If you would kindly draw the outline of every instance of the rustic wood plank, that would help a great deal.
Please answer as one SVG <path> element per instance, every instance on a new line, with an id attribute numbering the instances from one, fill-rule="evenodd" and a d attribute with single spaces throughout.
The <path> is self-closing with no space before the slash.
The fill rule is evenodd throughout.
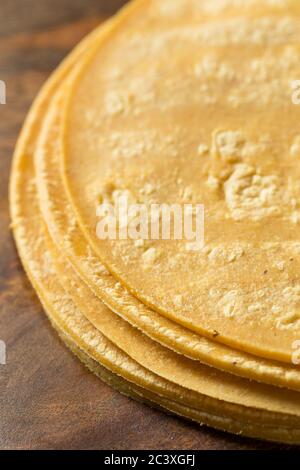
<path id="1" fill-rule="evenodd" d="M 26 113 L 35 95 L 46 78 L 66 54 L 85 34 L 124 4 L 126 0 L 21 0 L 0 0 L 0 79 L 5 80 L 8 88 L 7 106 L 0 106 L 0 315 L 0 338 L 7 344 L 7 366 L 0 366 L 0 449 L 9 449 L 202 449 L 272 449 L 285 447 L 234 437 L 190 424 L 184 421 L 163 414 L 123 397 L 102 383 L 85 369 L 63 345 L 45 317 L 39 302 L 21 267 L 9 229 L 7 190 L 11 157 L 18 133 Z"/>

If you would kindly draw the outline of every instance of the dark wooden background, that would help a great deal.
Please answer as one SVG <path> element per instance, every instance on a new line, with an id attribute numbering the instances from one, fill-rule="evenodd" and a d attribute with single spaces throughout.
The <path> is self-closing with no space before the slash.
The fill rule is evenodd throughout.
<path id="1" fill-rule="evenodd" d="M 126 1 L 118 0 L 0 0 L 0 79 L 7 83 L 7 104 L 0 106 L 0 337 L 7 344 L 7 365 L 0 367 L 0 449 L 205 449 L 272 449 L 285 447 L 230 436 L 220 432 L 198 427 L 148 408 L 122 396 L 102 383 L 82 366 L 64 346 L 50 326 L 34 293 L 22 270 L 9 229 L 7 190 L 12 153 L 21 124 L 34 97 L 44 81 L 74 45 L 93 28 L 117 10 Z"/>

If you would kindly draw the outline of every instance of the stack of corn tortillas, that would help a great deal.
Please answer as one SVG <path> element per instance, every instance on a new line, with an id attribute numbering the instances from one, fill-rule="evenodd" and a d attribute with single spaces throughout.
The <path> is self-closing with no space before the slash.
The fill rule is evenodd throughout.
<path id="1" fill-rule="evenodd" d="M 83 41 L 51 77 L 34 103 L 17 144 L 11 179 L 11 202 L 12 224 L 21 259 L 53 325 L 67 344 L 90 369 L 123 393 L 197 422 L 234 433 L 288 443 L 300 443 L 300 368 L 297 364 L 297 347 L 300 343 L 300 112 L 291 99 L 291 81 L 300 78 L 300 3 L 291 0 L 136 0 Z M 97 208 L 106 201 L 115 207 L 122 196 L 135 205 L 203 205 L 205 212 L 205 243 L 192 251 L 186 239 L 125 238 L 99 237 L 97 230 Z"/>

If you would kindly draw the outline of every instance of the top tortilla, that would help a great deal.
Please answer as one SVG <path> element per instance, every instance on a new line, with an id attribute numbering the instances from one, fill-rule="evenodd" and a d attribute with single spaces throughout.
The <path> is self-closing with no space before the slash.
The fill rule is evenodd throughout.
<path id="1" fill-rule="evenodd" d="M 290 360 L 292 345 L 300 336 L 300 284 L 299 195 L 300 157 L 299 108 L 292 103 L 290 81 L 299 76 L 300 4 L 294 1 L 254 0 L 208 1 L 182 0 L 178 2 L 154 0 L 150 2 L 139 1 L 129 16 L 119 18 L 105 40 L 98 41 L 74 81 L 66 112 L 64 133 L 65 181 L 81 227 L 102 262 L 135 296 L 165 316 L 197 332 L 234 347 L 266 357 L 286 361 Z M 116 194 L 127 194 L 134 203 L 200 203 L 205 205 L 205 247 L 199 252 L 186 251 L 186 241 L 149 241 L 140 247 L 133 241 L 99 240 L 96 235 L 96 208 L 103 197 L 114 200 Z"/>
<path id="2" fill-rule="evenodd" d="M 95 303 L 96 318 L 100 316 L 101 307 L 93 299 L 100 298 L 105 304 L 122 318 L 143 332 L 156 342 L 168 347 L 178 353 L 219 369 L 247 378 L 300 391 L 300 369 L 294 366 L 264 359 L 233 349 L 207 338 L 200 336 L 160 315 L 152 310 L 129 293 L 104 267 L 86 240 L 76 221 L 73 209 L 67 198 L 61 174 L 60 130 L 62 123 L 62 113 L 64 98 L 66 93 L 64 86 L 59 94 L 58 98 L 53 99 L 50 107 L 46 114 L 39 136 L 37 147 L 34 156 L 37 187 L 41 212 L 50 234 L 60 253 L 57 257 L 62 265 L 62 273 L 71 286 L 72 295 L 76 296 L 78 289 L 74 287 L 74 282 L 70 282 L 71 276 L 67 267 L 68 261 L 91 290 L 86 289 L 83 312 L 87 310 Z M 125 326 L 120 328 L 120 321 L 113 314 L 107 321 L 116 335 L 120 329 L 123 338 Z M 145 344 L 141 349 L 141 357 L 145 356 Z M 133 341 L 129 340 L 130 346 L 134 347 Z M 119 339 L 114 342 L 119 345 Z"/>

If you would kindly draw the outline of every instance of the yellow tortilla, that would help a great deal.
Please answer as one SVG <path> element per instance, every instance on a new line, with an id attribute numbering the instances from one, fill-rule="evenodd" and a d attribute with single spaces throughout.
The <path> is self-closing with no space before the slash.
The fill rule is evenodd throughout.
<path id="1" fill-rule="evenodd" d="M 53 75 L 40 93 L 31 109 L 17 144 L 13 162 L 13 166 L 10 183 L 10 205 L 12 220 L 12 227 L 17 245 L 24 267 L 44 306 L 51 322 L 66 342 L 83 358 L 85 354 L 90 354 L 95 359 L 87 358 L 83 361 L 93 364 L 94 372 L 102 368 L 94 364 L 97 361 L 108 368 L 112 368 L 114 372 L 130 379 L 134 383 L 133 388 L 138 388 L 137 384 L 142 384 L 159 395 L 182 398 L 184 390 L 154 376 L 130 359 L 95 329 L 77 309 L 59 283 L 52 263 L 51 254 L 48 250 L 45 239 L 45 229 L 39 215 L 39 208 L 37 204 L 33 158 L 43 117 L 47 114 L 49 104 L 53 97 L 54 93 L 80 57 L 81 53 L 91 45 L 94 37 L 103 34 L 107 25 L 94 32 L 85 40 L 79 46 Z M 188 403 L 193 396 L 190 392 L 185 397 L 184 402 Z M 145 390 L 145 395 L 152 393 Z M 164 397 L 165 404 L 169 401 Z"/>
<path id="2" fill-rule="evenodd" d="M 44 89 L 32 109 L 17 146 L 13 167 L 10 190 L 11 206 L 14 233 L 21 258 L 29 276 L 45 307 L 50 318 L 64 335 L 70 337 L 77 347 L 81 349 L 102 364 L 123 376 L 130 376 L 134 384 L 140 383 L 147 384 L 151 392 L 158 389 L 164 398 L 169 393 L 174 399 L 178 390 L 178 400 L 183 399 L 187 403 L 193 395 L 190 391 L 186 393 L 181 388 L 160 379 L 131 360 L 113 345 L 91 325 L 74 305 L 69 297 L 59 284 L 56 272 L 52 263 L 52 256 L 45 243 L 44 227 L 41 223 L 37 202 L 33 161 L 33 156 L 42 119 L 48 108 L 48 104 L 52 97 L 55 90 L 62 81 L 78 56 L 73 54 L 63 67 L 57 72 Z M 203 410 L 201 422 L 210 424 L 218 428 L 260 437 L 287 442 L 300 442 L 298 413 L 292 403 L 284 404 L 285 399 L 281 400 L 281 405 L 279 413 L 275 412 L 275 404 L 273 411 L 249 410 L 245 407 L 230 405 L 208 397 L 201 397 L 199 393 L 199 408 Z M 239 422 L 230 417 L 237 411 L 247 419 Z M 209 409 L 222 409 L 222 415 L 210 413 L 204 413 Z M 264 425 L 257 426 L 253 421 L 262 418 L 264 412 Z M 286 392 L 287 402 L 292 396 L 299 397 L 296 393 Z M 286 405 L 292 413 L 286 415 L 282 412 Z M 170 408 L 175 405 L 168 402 Z"/>
<path id="3" fill-rule="evenodd" d="M 133 361 L 110 342 L 91 325 L 74 305 L 69 297 L 61 287 L 57 280 L 57 274 L 53 268 L 51 257 L 44 240 L 43 227 L 38 218 L 38 208 L 35 202 L 35 196 L 34 185 L 29 192 L 28 180 L 18 174 L 13 173 L 12 194 L 16 195 L 12 199 L 12 206 L 15 214 L 18 213 L 18 217 L 14 221 L 14 231 L 20 254 L 27 272 L 41 299 L 51 321 L 61 330 L 71 337 L 79 347 L 85 350 L 96 360 L 114 372 L 140 386 L 158 391 L 163 397 L 170 396 L 171 400 L 176 398 L 187 403 L 195 400 L 194 394 L 160 379 Z M 297 425 L 299 419 L 291 415 L 282 415 L 282 409 L 277 413 L 267 413 L 263 417 L 260 411 L 252 410 L 247 413 L 247 408 L 226 404 L 197 393 L 198 408 L 207 412 L 203 415 L 211 416 L 212 409 L 222 411 L 219 420 L 225 424 L 227 420 L 226 411 L 227 405 L 230 410 L 229 416 L 234 416 L 235 428 L 239 427 L 239 431 L 247 433 L 262 430 L 262 436 L 269 433 L 271 440 L 274 435 L 281 436 L 280 439 L 296 442 L 298 430 Z M 19 161 L 23 175 L 28 155 L 25 151 Z M 243 416 L 247 420 L 240 422 L 235 419 L 237 415 Z M 13 185 L 17 181 L 21 187 Z M 233 420 L 229 418 L 229 422 L 233 425 Z M 282 424 L 279 431 L 279 419 Z"/>
<path id="4" fill-rule="evenodd" d="M 51 255 L 43 241 L 43 226 L 36 217 L 38 209 L 33 200 L 34 186 L 31 192 L 23 192 L 22 206 L 26 215 L 23 219 L 22 210 L 19 206 L 19 193 L 12 184 L 12 192 L 16 195 L 18 210 L 13 201 L 14 210 L 19 212 L 19 217 L 15 221 L 14 231 L 23 263 L 31 280 L 41 299 L 50 319 L 60 331 L 71 337 L 78 347 L 84 350 L 98 362 L 114 372 L 139 385 L 164 396 L 162 403 L 166 403 L 168 409 L 173 410 L 172 401 L 177 398 L 179 402 L 177 409 L 183 415 L 196 420 L 197 412 L 193 414 L 183 413 L 182 408 L 187 410 L 189 408 L 180 405 L 180 401 L 188 403 L 196 400 L 192 392 L 188 392 L 159 378 L 140 366 L 119 350 L 93 327 L 76 308 L 68 296 L 60 286 L 57 280 L 57 275 L 51 263 Z M 224 403 L 197 394 L 197 400 L 199 411 L 197 415 L 203 417 L 201 423 L 209 423 L 221 429 L 225 429 L 253 436 L 258 436 L 295 443 L 299 441 L 297 424 L 299 420 L 292 416 L 286 416 L 279 428 L 279 413 L 266 413 L 268 418 L 261 416 L 261 412 L 253 410 L 247 414 L 247 408 L 229 405 L 230 415 L 226 417 L 226 408 Z M 238 422 L 236 415 L 244 416 L 246 421 Z M 28 189 L 28 182 L 25 177 L 23 189 Z M 212 410 L 222 411 L 221 415 L 213 414 Z M 166 396 L 171 396 L 171 403 L 166 400 Z M 26 157 L 26 153 L 22 153 L 22 158 Z M 159 396 L 156 401 L 160 403 Z M 218 420 L 220 425 L 215 425 Z M 24 160 L 22 166 L 24 170 Z M 233 415 L 234 419 L 229 417 Z"/>
<path id="5" fill-rule="evenodd" d="M 224 414 L 227 410 L 239 418 L 243 417 L 247 422 L 253 420 L 260 423 L 278 423 L 279 418 L 288 425 L 296 425 L 300 413 L 299 400 L 299 394 L 295 392 L 285 391 L 284 400 L 280 389 L 251 382 L 218 371 L 201 365 L 177 355 L 161 347 L 146 338 L 141 339 L 141 334 L 125 323 L 120 328 L 121 319 L 117 322 L 109 311 L 95 298 L 96 306 L 93 308 L 93 298 L 88 295 L 84 284 L 76 284 L 68 274 L 67 278 L 71 284 L 72 296 L 80 303 L 80 290 L 83 290 L 81 305 L 86 317 L 96 322 L 98 327 L 112 338 L 132 355 L 138 355 L 139 360 L 144 362 L 162 377 L 168 377 L 170 381 L 176 383 L 189 390 L 184 396 L 184 400 L 195 400 L 194 391 L 198 398 L 193 403 L 200 402 L 200 397 L 204 395 L 207 399 L 212 401 L 219 412 Z M 44 289 L 55 304 L 61 315 L 67 315 L 73 328 L 77 328 L 77 341 L 83 341 L 91 335 L 93 344 L 95 339 L 95 330 L 79 311 L 70 302 L 69 297 L 65 297 L 58 284 L 56 272 L 54 268 L 52 259 L 53 255 L 46 242 L 45 229 L 39 217 L 36 189 L 33 184 L 31 191 L 27 191 L 26 196 L 20 199 L 22 203 L 19 209 L 27 214 L 20 222 L 15 224 L 15 231 L 20 230 L 26 234 L 26 238 L 16 238 L 22 244 L 26 242 L 27 255 L 33 267 L 33 274 L 43 281 L 43 289 L 40 289 L 40 295 L 44 295 Z M 18 184 L 28 188 L 28 182 L 22 177 Z M 103 350 L 103 335 L 100 334 L 101 341 L 100 350 Z M 60 305 L 68 300 L 68 308 Z M 12 194 L 16 194 L 21 189 L 15 189 Z M 126 329 L 130 330 L 130 334 L 126 334 Z M 89 308 L 94 312 L 93 317 Z M 110 314 L 106 320 L 104 316 Z M 109 352 L 111 348 L 105 348 Z"/>
<path id="6" fill-rule="evenodd" d="M 99 364 L 87 355 L 71 340 L 69 336 L 64 334 L 59 329 L 59 334 L 65 343 L 80 360 L 96 375 L 109 385 L 117 390 L 124 395 L 128 396 L 155 408 L 170 412 L 201 424 L 205 423 L 218 429 L 224 430 L 224 422 L 227 422 L 227 431 L 230 427 L 232 433 L 243 435 L 241 431 L 241 425 L 238 421 L 210 414 L 185 406 L 173 401 L 160 397 L 151 392 L 136 386 L 113 374 Z M 266 429 L 262 428 L 261 436 L 265 435 L 269 437 L 269 430 L 267 426 Z M 256 437 L 255 430 L 251 429 L 254 438 Z M 250 433 L 250 425 L 249 430 Z"/>
<path id="7" fill-rule="evenodd" d="M 277 411 L 283 410 L 284 405 L 281 401 L 282 393 L 281 389 L 251 382 L 223 373 L 212 368 L 208 368 L 174 353 L 154 342 L 119 318 L 104 305 L 98 298 L 91 294 L 87 286 L 83 283 L 63 256 L 63 254 L 55 249 L 48 239 L 49 246 L 59 277 L 63 286 L 84 316 L 90 321 L 97 330 L 116 345 L 133 359 L 147 369 L 161 377 L 197 393 L 201 393 L 225 401 L 264 410 L 269 409 L 270 403 L 275 406 L 275 401 L 279 399 Z M 288 399 L 294 402 L 296 414 L 298 409 L 299 393 L 285 391 L 288 395 Z M 256 419 L 260 420 L 259 414 Z"/>
<path id="8" fill-rule="evenodd" d="M 292 103 L 290 82 L 299 75 L 299 1 L 272 2 L 268 0 L 237 2 L 183 0 L 179 2 L 154 0 L 138 4 L 130 16 L 119 17 L 105 39 L 100 40 L 82 66 L 70 91 L 64 134 L 65 182 L 81 227 L 98 256 L 111 273 L 140 300 L 166 317 L 200 334 L 233 347 L 268 358 L 289 362 L 294 341 L 299 340 L 300 330 L 299 184 L 300 166 L 297 158 L 300 138 L 298 128 L 300 109 Z M 205 247 L 199 251 L 187 251 L 186 241 L 151 241 L 138 247 L 133 240 L 98 240 L 96 233 L 96 209 L 103 197 L 112 201 L 125 192 L 135 203 L 200 203 L 205 205 Z"/>
<path id="9" fill-rule="evenodd" d="M 63 98 L 56 99 L 48 113 L 40 136 L 39 143 L 35 156 L 40 206 L 50 234 L 62 253 L 63 257 L 67 257 L 78 273 L 90 287 L 95 296 L 100 297 L 102 301 L 123 318 L 138 328 L 150 337 L 177 352 L 211 366 L 219 368 L 244 377 L 271 384 L 293 389 L 300 390 L 300 371 L 296 367 L 258 358 L 199 336 L 161 316 L 139 301 L 117 283 L 114 277 L 103 266 L 87 242 L 78 226 L 71 206 L 66 196 L 60 171 L 61 159 L 59 132 L 62 124 L 61 113 Z M 63 258 L 61 274 L 65 271 L 69 273 L 71 269 L 65 269 L 66 262 Z M 86 289 L 87 298 L 93 300 L 94 296 Z M 110 320 L 114 325 L 114 316 L 110 314 Z M 66 275 L 66 283 L 70 276 Z"/>

